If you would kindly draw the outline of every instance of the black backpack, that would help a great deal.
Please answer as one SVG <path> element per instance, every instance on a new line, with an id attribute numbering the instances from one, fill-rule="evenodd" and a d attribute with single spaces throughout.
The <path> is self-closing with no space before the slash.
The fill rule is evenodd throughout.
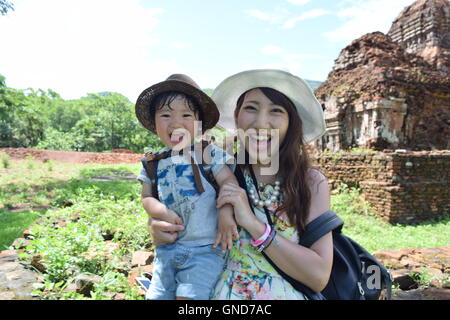
<path id="1" fill-rule="evenodd" d="M 308 299 L 313 300 L 368 300 L 391 299 L 392 278 L 387 268 L 357 243 L 342 233 L 343 222 L 333 211 L 329 210 L 311 222 L 305 227 L 305 231 L 299 242 L 299 244 L 308 248 L 328 232 L 332 232 L 334 252 L 332 269 L 329 281 L 324 290 L 318 293 L 296 280 L 286 274 L 274 264 L 274 263 L 263 251 L 262 253 L 271 265 L 277 270 L 279 274 L 297 290 L 305 294 Z M 235 174 L 241 188 L 248 190 L 240 166 L 237 166 Z M 269 224 L 273 225 L 269 214 L 266 209 L 266 214 Z M 252 171 L 251 172 L 255 184 L 256 180 Z"/>
<path id="2" fill-rule="evenodd" d="M 328 300 L 370 300 L 391 299 L 392 278 L 385 266 L 359 244 L 347 236 L 342 233 L 343 222 L 333 211 L 329 210 L 314 220 L 306 226 L 305 232 L 299 244 L 309 248 L 316 241 L 328 232 L 332 232 L 334 252 L 332 269 L 329 281 L 325 289 L 320 293 Z"/>

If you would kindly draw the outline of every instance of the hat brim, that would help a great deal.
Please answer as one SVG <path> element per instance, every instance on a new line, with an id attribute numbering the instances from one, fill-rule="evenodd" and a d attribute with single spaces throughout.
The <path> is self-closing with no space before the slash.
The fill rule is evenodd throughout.
<path id="1" fill-rule="evenodd" d="M 180 92 L 192 97 L 193 97 L 201 109 L 203 114 L 202 123 L 202 131 L 204 131 L 212 128 L 217 124 L 220 115 L 217 107 L 214 101 L 205 93 L 201 90 L 185 82 L 176 80 L 167 80 L 151 86 L 143 91 L 139 96 L 135 105 L 135 113 L 140 123 L 147 129 L 156 134 L 155 120 L 151 118 L 151 111 L 149 107 L 152 101 L 159 95 L 165 92 L 174 91 Z"/>
<path id="2" fill-rule="evenodd" d="M 248 90 L 260 87 L 266 87 L 274 89 L 286 95 L 294 104 L 302 121 L 304 142 L 309 143 L 321 137 L 326 132 L 326 127 L 324 115 L 322 107 L 314 95 L 313 91 L 304 80 L 287 72 L 279 70 L 263 69 L 245 71 L 231 76 L 223 81 L 213 92 L 212 97 L 220 111 L 220 118 L 217 126 L 232 132 L 236 130 L 235 125 L 234 113 L 239 97 Z"/>

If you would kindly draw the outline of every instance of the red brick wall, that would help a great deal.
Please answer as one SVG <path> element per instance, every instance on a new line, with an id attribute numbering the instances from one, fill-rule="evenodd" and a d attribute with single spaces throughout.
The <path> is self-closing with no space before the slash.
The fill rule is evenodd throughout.
<path id="1" fill-rule="evenodd" d="M 313 163 L 318 166 L 327 177 L 331 188 L 335 188 L 341 181 L 351 186 L 359 186 L 366 200 L 371 203 L 375 214 L 384 220 L 393 223 L 413 223 L 431 219 L 441 216 L 445 212 L 450 213 L 450 151 L 427 151 L 399 153 L 392 152 L 388 153 L 379 152 L 374 154 L 364 153 L 343 152 L 327 154 L 318 154 L 313 157 Z"/>

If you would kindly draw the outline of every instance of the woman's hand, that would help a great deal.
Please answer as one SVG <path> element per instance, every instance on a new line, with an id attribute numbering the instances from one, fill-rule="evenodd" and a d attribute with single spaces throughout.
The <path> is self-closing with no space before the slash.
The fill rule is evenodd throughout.
<path id="1" fill-rule="evenodd" d="M 247 230 L 257 219 L 250 208 L 248 200 L 246 191 L 238 186 L 231 183 L 227 183 L 222 186 L 217 199 L 217 208 L 220 208 L 226 204 L 231 204 L 234 208 L 234 213 L 237 224 Z"/>
<path id="2" fill-rule="evenodd" d="M 148 228 L 152 238 L 153 243 L 158 246 L 172 243 L 176 241 L 178 236 L 178 232 L 179 232 L 184 230 L 184 226 L 179 224 L 173 224 L 165 221 L 153 219 L 149 218 L 148 223 Z"/>

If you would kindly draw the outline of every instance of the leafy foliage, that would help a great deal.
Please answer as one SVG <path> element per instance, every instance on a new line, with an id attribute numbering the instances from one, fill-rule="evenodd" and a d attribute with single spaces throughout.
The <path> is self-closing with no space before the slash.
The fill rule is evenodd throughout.
<path id="1" fill-rule="evenodd" d="M 5 15 L 7 14 L 9 10 L 14 10 L 14 7 L 12 3 L 6 0 L 0 0 L 0 13 L 1 15 Z"/>
<path id="2" fill-rule="evenodd" d="M 46 268 L 42 276 L 44 283 L 37 283 L 34 294 L 41 299 L 112 299 L 114 294 L 121 294 L 125 300 L 144 299 L 137 290 L 138 286 L 129 284 L 126 275 L 132 271 L 131 261 L 133 252 L 143 250 L 152 250 L 151 240 L 146 226 L 147 216 L 140 201 L 140 184 L 123 178 L 131 174 L 138 174 L 140 165 L 115 165 L 52 163 L 52 171 L 34 159 L 11 161 L 7 169 L 0 166 L 0 250 L 7 249 L 16 237 L 20 237 L 23 229 L 27 228 L 33 236 L 19 256 L 23 261 L 31 261 L 34 255 L 39 255 L 41 264 Z M 338 213 L 345 222 L 344 232 L 362 245 L 371 253 L 384 249 L 396 249 L 416 247 L 435 247 L 448 244 L 448 236 L 450 228 L 450 220 L 447 214 L 436 221 L 431 221 L 418 225 L 391 225 L 377 219 L 371 214 L 372 210 L 361 194 L 359 190 L 342 184 L 339 188 L 334 190 L 331 199 L 331 208 Z M 69 290 L 69 286 L 79 274 L 95 275 L 102 278 L 101 282 L 95 284 L 88 296 Z M 34 211 L 37 195 L 47 198 L 46 202 L 49 206 L 47 210 Z M 27 211 L 15 212 L 6 206 L 1 209 L 1 204 L 10 203 L 11 207 L 25 203 L 31 208 Z M 92 178 L 106 175 L 115 176 L 116 180 L 99 182 Z M 423 272 L 418 277 L 421 282 L 427 282 L 430 276 Z M 36 219 L 40 221 L 33 224 Z"/>
<path id="3" fill-rule="evenodd" d="M 105 92 L 88 95 L 79 99 L 67 101 L 61 98 L 59 94 L 50 89 L 46 91 L 29 89 L 20 90 L 7 87 L 4 77 L 0 75 L 0 147 L 34 147 L 44 149 L 101 152 L 116 149 L 128 149 L 138 153 L 161 148 L 162 144 L 157 136 L 146 130 L 138 123 L 134 111 L 134 105 L 125 97 L 119 93 Z"/>

